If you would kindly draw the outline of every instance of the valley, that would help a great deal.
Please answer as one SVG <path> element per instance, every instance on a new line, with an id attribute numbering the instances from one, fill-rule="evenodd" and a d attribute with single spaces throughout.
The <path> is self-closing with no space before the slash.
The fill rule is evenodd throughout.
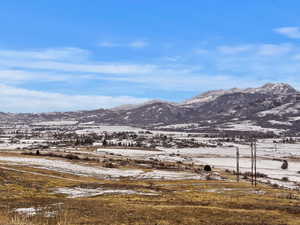
<path id="1" fill-rule="evenodd" d="M 108 110 L 60 113 L 30 114 L 2 114 L 0 133 L 0 200 L 1 204 L 0 217 L 5 225 L 24 224 L 28 225 L 59 224 L 163 224 L 216 224 L 248 225 L 279 224 L 299 224 L 300 174 L 300 138 L 297 131 L 298 116 L 297 103 L 290 100 L 295 94 L 295 90 L 281 84 L 269 85 L 261 89 L 233 90 L 204 94 L 182 105 L 157 102 L 134 107 Z M 257 147 L 257 185 L 252 186 L 251 161 L 251 146 L 254 142 Z M 143 122 L 135 123 L 119 116 L 127 115 L 129 119 L 131 114 L 146 118 Z M 282 99 L 280 105 L 270 109 L 274 102 L 266 104 L 271 98 Z M 243 95 L 247 95 L 247 109 L 243 109 L 242 103 Z M 241 105 L 241 111 L 231 112 L 235 104 Z M 237 174 L 237 149 L 239 153 L 239 174 Z M 205 114 L 209 104 L 214 113 Z M 186 113 L 197 110 L 197 114 L 181 114 L 183 109 Z M 118 117 L 120 122 L 110 120 Z M 255 95 L 255 101 L 248 97 Z M 216 110 L 217 106 L 221 111 Z"/>

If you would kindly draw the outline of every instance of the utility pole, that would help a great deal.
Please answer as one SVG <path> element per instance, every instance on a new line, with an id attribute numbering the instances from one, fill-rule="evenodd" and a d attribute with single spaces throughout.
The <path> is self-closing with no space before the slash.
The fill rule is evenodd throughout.
<path id="1" fill-rule="evenodd" d="M 254 170 L 254 166 L 253 161 L 254 163 L 253 157 L 254 159 L 253 155 L 254 157 L 254 144 L 252 140 L 251 145 L 251 183 L 253 187 L 253 180 L 254 182 L 253 178 Z"/>
<path id="2" fill-rule="evenodd" d="M 255 141 L 254 146 L 254 177 L 255 179 L 254 184 L 256 188 L 257 182 L 257 144 Z"/>
<path id="3" fill-rule="evenodd" d="M 236 168 L 237 182 L 239 182 L 240 178 L 239 177 L 240 173 L 239 168 L 239 156 L 240 158 L 239 153 L 239 147 L 236 147 Z"/>

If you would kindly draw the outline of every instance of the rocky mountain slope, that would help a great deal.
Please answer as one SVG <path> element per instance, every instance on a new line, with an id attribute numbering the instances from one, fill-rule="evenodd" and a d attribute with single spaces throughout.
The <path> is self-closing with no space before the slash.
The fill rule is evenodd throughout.
<path id="1" fill-rule="evenodd" d="M 88 111 L 65 112 L 30 114 L 29 113 L 23 114 L 0 113 L 0 121 L 3 123 L 21 123 L 30 124 L 42 121 L 65 120 L 74 120 L 81 123 L 92 122 L 99 124 L 122 125 L 128 125 L 140 127 L 147 127 L 159 129 L 198 131 L 207 131 L 211 130 L 220 131 L 250 131 L 273 132 L 278 133 L 291 132 L 298 133 L 300 130 L 300 103 L 299 92 L 288 84 L 280 83 L 269 83 L 261 87 L 256 88 L 221 90 L 211 91 L 207 92 L 181 103 L 172 103 L 160 101 L 153 101 L 138 105 L 123 106 L 107 110 L 103 109 Z"/>

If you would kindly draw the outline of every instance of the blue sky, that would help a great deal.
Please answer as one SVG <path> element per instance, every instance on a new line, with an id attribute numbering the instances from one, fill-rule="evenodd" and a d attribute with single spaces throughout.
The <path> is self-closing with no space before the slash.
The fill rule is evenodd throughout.
<path id="1" fill-rule="evenodd" d="M 144 102 L 150 99 L 160 99 L 178 102 L 208 90 L 238 87 L 242 88 L 260 86 L 267 82 L 286 82 L 300 89 L 300 2 L 296 0 L 254 0 L 250 1 L 230 0 L 189 1 L 175 0 L 111 0 L 107 1 L 95 0 L 84 1 L 74 0 L 34 0 L 23 1 L 11 0 L 1 2 L 0 13 L 0 95 L 1 111 L 16 112 L 64 111 L 103 108 L 108 108 L 123 104 Z"/>

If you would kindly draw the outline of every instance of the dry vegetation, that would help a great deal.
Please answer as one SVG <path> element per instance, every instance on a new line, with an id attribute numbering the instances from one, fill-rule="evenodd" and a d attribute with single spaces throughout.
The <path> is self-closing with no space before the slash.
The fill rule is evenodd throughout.
<path id="1" fill-rule="evenodd" d="M 296 192 L 280 190 L 260 185 L 254 190 L 247 182 L 238 183 L 230 181 L 216 181 L 212 180 L 202 181 L 193 180 L 177 181 L 129 180 L 125 179 L 117 180 L 101 180 L 89 177 L 77 176 L 46 170 L 22 166 L 0 164 L 0 225 L 52 225 L 56 224 L 67 225 L 94 225 L 98 224 L 121 225 L 127 224 L 138 225 L 185 225 L 195 224 L 224 225 L 265 225 L 269 224 L 276 225 L 293 225 L 300 224 L 300 195 Z M 152 193 L 158 193 L 158 195 L 118 194 L 110 194 L 91 197 L 75 198 L 69 198 L 62 194 L 54 194 L 53 189 L 59 187 L 70 187 L 116 189 L 133 190 Z M 36 215 L 28 216 L 15 212 L 17 208 L 31 208 L 39 209 Z M 224 173 L 228 177 L 233 175 Z"/>

